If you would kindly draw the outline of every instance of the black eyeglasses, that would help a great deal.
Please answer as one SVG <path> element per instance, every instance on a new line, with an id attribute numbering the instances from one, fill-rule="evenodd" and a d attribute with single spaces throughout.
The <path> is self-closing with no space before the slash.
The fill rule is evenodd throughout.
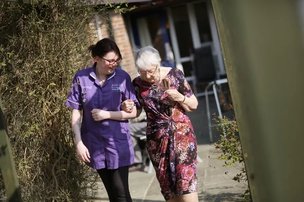
<path id="1" fill-rule="evenodd" d="M 111 59 L 110 61 L 110 59 L 102 58 L 104 60 L 108 63 L 111 64 L 119 64 L 120 63 L 122 59 L 121 58 L 116 60 Z"/>

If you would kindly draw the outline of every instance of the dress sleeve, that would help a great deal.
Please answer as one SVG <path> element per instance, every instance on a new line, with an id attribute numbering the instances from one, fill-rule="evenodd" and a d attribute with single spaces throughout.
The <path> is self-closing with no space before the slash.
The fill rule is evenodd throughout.
<path id="1" fill-rule="evenodd" d="M 78 79 L 77 74 L 73 77 L 72 86 L 68 94 L 67 101 L 66 99 L 65 105 L 73 109 L 75 109 L 82 110 L 81 95 L 81 90 L 79 78 Z"/>
<path id="2" fill-rule="evenodd" d="M 185 77 L 183 72 L 177 68 L 174 69 L 176 69 L 175 72 L 175 76 L 177 80 L 178 84 L 179 82 L 178 91 L 184 95 L 188 96 L 186 97 L 191 97 L 189 96 L 193 95 L 193 91 L 192 91 L 191 87 Z"/>
<path id="3" fill-rule="evenodd" d="M 134 88 L 136 97 L 137 97 L 138 103 L 136 103 L 136 107 L 139 108 L 141 108 L 143 105 L 143 101 L 140 95 L 140 90 L 139 85 L 138 81 L 139 83 L 138 77 L 134 79 L 132 83 Z"/>

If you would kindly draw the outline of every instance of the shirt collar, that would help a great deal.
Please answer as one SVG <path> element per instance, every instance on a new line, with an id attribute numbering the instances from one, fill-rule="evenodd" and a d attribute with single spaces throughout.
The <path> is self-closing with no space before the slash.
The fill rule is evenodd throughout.
<path id="1" fill-rule="evenodd" d="M 97 79 L 96 72 L 96 63 L 94 63 L 94 66 L 93 64 L 92 69 L 89 75 L 91 75 L 89 76 L 95 80 Z M 109 75 L 107 75 L 107 79 L 105 80 L 108 80 L 112 78 L 116 75 L 116 68 L 113 73 Z"/>

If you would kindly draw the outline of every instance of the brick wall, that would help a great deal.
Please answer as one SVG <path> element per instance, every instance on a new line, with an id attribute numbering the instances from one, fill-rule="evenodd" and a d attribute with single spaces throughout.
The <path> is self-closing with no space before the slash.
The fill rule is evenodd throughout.
<path id="1" fill-rule="evenodd" d="M 99 15 L 95 15 L 90 22 L 88 26 L 89 26 L 88 36 L 91 44 L 93 44 L 97 43 L 100 39 L 104 38 L 109 37 L 109 20 L 105 17 L 103 17 Z M 89 60 L 87 65 L 92 64 L 93 60 Z"/>
<path id="2" fill-rule="evenodd" d="M 98 30 L 99 28 L 102 38 L 110 36 L 109 35 L 108 30 L 108 26 L 103 19 L 99 15 L 95 15 L 92 19 L 89 24 L 89 37 L 92 44 L 95 44 L 98 40 L 102 39 L 98 37 Z"/>
<path id="3" fill-rule="evenodd" d="M 126 27 L 125 22 L 122 15 L 116 13 L 112 13 L 110 16 L 111 21 L 112 31 L 114 38 L 121 51 L 121 52 L 123 59 L 121 64 L 124 70 L 126 70 L 133 79 L 136 74 L 137 71 L 136 71 L 134 59 L 134 55 L 132 49 L 130 41 Z"/>

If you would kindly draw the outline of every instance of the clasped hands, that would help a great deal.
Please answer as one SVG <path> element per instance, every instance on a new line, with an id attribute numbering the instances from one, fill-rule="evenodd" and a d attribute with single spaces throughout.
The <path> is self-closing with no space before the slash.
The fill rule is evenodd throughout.
<path id="1" fill-rule="evenodd" d="M 123 102 L 121 106 L 122 110 L 124 110 L 126 112 L 130 113 L 132 112 L 135 105 L 134 101 L 130 99 L 128 99 L 124 101 Z"/>

